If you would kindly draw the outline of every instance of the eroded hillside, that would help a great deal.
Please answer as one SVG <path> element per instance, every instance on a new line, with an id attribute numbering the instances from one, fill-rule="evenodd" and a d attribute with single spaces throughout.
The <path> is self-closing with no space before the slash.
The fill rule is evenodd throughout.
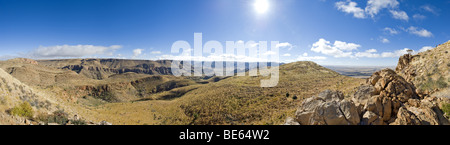
<path id="1" fill-rule="evenodd" d="M 32 123 L 26 119 L 30 119 L 28 118 L 17 116 L 11 115 L 11 113 L 7 113 L 14 107 L 19 105 L 25 102 L 31 105 L 33 112 L 37 112 L 46 113 L 54 111 L 56 108 L 55 101 L 43 94 L 35 90 L 24 84 L 10 75 L 0 68 L 0 124 L 27 124 Z"/>
<path id="2" fill-rule="evenodd" d="M 135 60 L 113 59 L 69 59 L 67 60 L 39 60 L 38 63 L 44 66 L 55 68 L 71 70 L 88 78 L 96 79 L 100 80 L 109 78 L 109 76 L 116 74 L 121 74 L 129 72 L 133 72 L 138 74 L 161 75 L 170 75 L 170 69 L 171 61 L 165 60 L 158 61 L 142 60 Z"/>
<path id="3" fill-rule="evenodd" d="M 413 55 L 408 54 L 400 57 L 396 72 L 403 76 L 406 80 L 411 82 L 417 86 L 420 91 L 427 93 L 446 92 L 446 96 L 442 93 L 438 93 L 442 96 L 449 97 L 450 92 L 449 88 L 450 78 L 450 53 L 449 55 L 450 47 L 450 41 L 449 41 L 434 48 L 430 50 Z"/>

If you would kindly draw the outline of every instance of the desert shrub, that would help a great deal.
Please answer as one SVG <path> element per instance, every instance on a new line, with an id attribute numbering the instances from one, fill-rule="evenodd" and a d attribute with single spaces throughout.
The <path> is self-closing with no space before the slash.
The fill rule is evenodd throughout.
<path id="1" fill-rule="evenodd" d="M 70 122 L 74 125 L 87 125 L 87 122 L 84 120 L 79 119 L 77 120 L 70 120 Z"/>
<path id="2" fill-rule="evenodd" d="M 47 114 L 39 114 L 35 119 L 39 121 L 46 123 L 44 124 L 53 123 L 62 124 L 66 124 L 69 119 L 68 118 L 68 114 L 66 113 L 62 110 L 58 110 L 54 112 L 52 112 L 54 113 L 49 115 Z"/>
<path id="3" fill-rule="evenodd" d="M 33 110 L 30 104 L 31 103 L 25 102 L 24 102 L 19 105 L 14 107 L 9 111 L 11 115 L 15 115 L 23 117 L 32 118 L 34 114 Z"/>
<path id="4" fill-rule="evenodd" d="M 34 119 L 34 120 L 42 122 L 47 123 L 48 117 L 49 115 L 45 113 L 41 113 L 37 114 L 35 118 Z"/>
<path id="5" fill-rule="evenodd" d="M 440 88 L 445 88 L 449 85 L 445 82 L 444 78 L 441 77 L 441 78 L 436 81 L 437 87 Z"/>
<path id="6" fill-rule="evenodd" d="M 446 88 L 448 85 L 446 81 L 445 83 L 445 80 L 442 76 L 436 80 L 431 79 L 433 78 L 428 78 L 428 80 L 419 85 L 419 88 L 422 90 L 433 90 L 439 88 L 439 89 L 444 88 Z"/>
<path id="7" fill-rule="evenodd" d="M 446 103 L 442 105 L 442 108 L 443 112 L 447 115 L 446 116 L 450 117 L 450 103 Z"/>
<path id="8" fill-rule="evenodd" d="M 0 105 L 6 105 L 7 104 L 7 100 L 5 96 L 1 97 L 0 98 Z"/>
<path id="9" fill-rule="evenodd" d="M 99 96 L 98 97 L 98 98 L 108 102 L 117 102 L 119 101 L 115 94 L 112 92 L 108 91 L 103 93 Z"/>

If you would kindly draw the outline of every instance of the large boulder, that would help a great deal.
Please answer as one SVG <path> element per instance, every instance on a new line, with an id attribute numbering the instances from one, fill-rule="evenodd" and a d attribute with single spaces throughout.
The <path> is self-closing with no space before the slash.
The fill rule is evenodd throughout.
<path id="1" fill-rule="evenodd" d="M 391 125 L 450 125 L 449 121 L 445 116 L 444 118 L 444 114 L 439 107 L 440 102 L 444 102 L 448 99 L 444 98 L 428 97 L 422 100 L 414 99 L 412 99 L 408 100 L 408 102 L 403 104 L 404 106 L 400 108 L 397 114 L 395 122 L 391 123 Z"/>
<path id="2" fill-rule="evenodd" d="M 407 104 L 406 102 L 405 105 L 406 109 L 410 112 L 414 114 L 420 121 L 422 125 L 449 125 L 449 120 L 444 117 L 444 113 L 439 109 L 440 100 L 441 101 L 445 100 L 443 99 L 438 98 L 434 97 L 428 97 L 422 100 L 414 99 L 410 99 Z"/>
<path id="3" fill-rule="evenodd" d="M 398 112 L 397 117 L 395 121 L 389 125 L 421 125 L 421 121 L 412 113 L 408 111 L 405 107 L 401 107 Z"/>
<path id="4" fill-rule="evenodd" d="M 352 100 L 355 104 L 363 104 L 363 105 L 367 103 L 367 102 L 370 97 L 375 95 L 375 88 L 371 85 L 362 85 L 364 86 L 359 86 L 356 91 L 353 95 Z"/>
<path id="5" fill-rule="evenodd" d="M 418 98 L 418 96 L 416 92 L 416 89 L 414 85 L 408 82 L 394 71 L 390 69 L 386 69 L 376 72 L 368 79 L 368 83 L 374 86 L 375 90 L 374 94 L 383 96 L 384 97 L 388 97 L 393 98 L 395 97 L 402 102 L 406 102 L 407 101 L 411 98 Z"/>
<path id="6" fill-rule="evenodd" d="M 326 90 L 318 95 L 307 99 L 303 102 L 301 107 L 297 110 L 296 115 L 296 121 L 303 125 L 357 125 L 360 121 L 360 117 L 357 108 L 353 102 L 348 100 L 344 100 L 344 96 L 341 92 L 335 91 Z"/>
<path id="7" fill-rule="evenodd" d="M 324 90 L 326 91 L 321 92 L 317 97 L 322 99 L 323 100 L 327 102 L 334 101 L 339 101 L 344 99 L 344 94 L 343 96 L 342 92 L 333 91 L 329 90 Z"/>
<path id="8" fill-rule="evenodd" d="M 306 125 L 310 124 L 310 120 L 311 116 L 316 108 L 325 101 L 318 97 L 310 97 L 303 101 L 301 107 L 298 108 L 296 112 L 296 121 L 297 121 L 301 124 Z"/>
<path id="9" fill-rule="evenodd" d="M 300 125 L 294 118 L 290 117 L 288 117 L 283 125 Z"/>
<path id="10" fill-rule="evenodd" d="M 383 125 L 384 123 L 381 117 L 376 114 L 375 113 L 370 111 L 366 111 L 363 116 L 362 118 L 361 125 Z"/>
<path id="11" fill-rule="evenodd" d="M 344 116 L 346 120 L 347 121 L 351 124 L 354 125 L 358 124 L 360 121 L 360 112 L 353 102 L 348 100 L 346 100 L 344 99 L 340 101 L 340 110 L 341 112 Z"/>

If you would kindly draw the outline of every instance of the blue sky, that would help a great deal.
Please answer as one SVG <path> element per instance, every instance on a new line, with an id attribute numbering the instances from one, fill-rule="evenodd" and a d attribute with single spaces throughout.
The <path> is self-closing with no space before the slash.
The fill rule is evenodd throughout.
<path id="1" fill-rule="evenodd" d="M 201 32 L 203 36 L 203 41 L 216 40 L 225 44 L 225 41 L 280 41 L 280 61 L 285 62 L 308 60 L 324 65 L 392 66 L 396 65 L 399 55 L 403 54 L 407 48 L 417 52 L 432 48 L 439 44 L 450 40 L 449 14 L 450 0 L 434 0 L 430 1 L 420 0 L 126 0 L 43 0 L 39 1 L 9 0 L 0 0 L 0 59 L 6 59 L 16 57 L 28 57 L 38 59 L 61 58 L 89 58 L 93 57 L 108 58 L 149 59 L 163 59 L 172 58 L 177 54 L 171 54 L 170 49 L 174 41 L 185 40 L 193 44 L 194 34 Z M 267 10 L 260 12 L 261 7 L 254 3 L 267 3 Z"/>

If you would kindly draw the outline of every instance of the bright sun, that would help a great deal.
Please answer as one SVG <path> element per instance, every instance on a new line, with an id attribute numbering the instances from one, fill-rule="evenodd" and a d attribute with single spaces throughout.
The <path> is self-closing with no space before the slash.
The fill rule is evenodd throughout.
<path id="1" fill-rule="evenodd" d="M 269 4 L 268 0 L 255 0 L 254 7 L 254 8 L 257 13 L 262 14 L 267 12 L 269 8 Z"/>

